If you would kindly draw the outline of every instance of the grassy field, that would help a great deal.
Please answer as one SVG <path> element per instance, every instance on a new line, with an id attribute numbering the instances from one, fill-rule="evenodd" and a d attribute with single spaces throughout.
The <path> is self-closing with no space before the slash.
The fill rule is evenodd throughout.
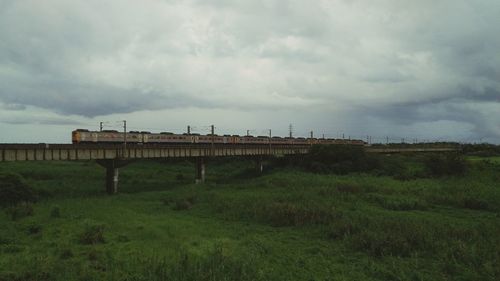
<path id="1" fill-rule="evenodd" d="M 476 162 L 479 161 L 486 161 L 497 164 L 500 164 L 500 156 L 492 157 L 485 157 L 471 156 L 467 158 L 469 159 L 467 160 Z"/>
<path id="2" fill-rule="evenodd" d="M 136 162 L 120 170 L 120 194 L 108 197 L 104 192 L 104 169 L 92 162 L 64 162 L 0 163 L 0 172 L 14 172 L 22 176 L 27 184 L 39 193 L 40 199 L 33 206 L 33 214 L 14 218 L 7 207 L 0 214 L 0 280 L 271 280 L 500 280 L 500 167 L 498 159 L 487 162 L 472 158 L 466 175 L 435 178 L 425 177 L 389 177 L 378 173 L 314 174 L 295 167 L 274 166 L 261 175 L 254 173 L 254 162 L 235 160 L 209 162 L 207 166 L 207 183 L 194 186 L 194 164 L 187 162 Z M 419 165 L 410 158 L 404 159 L 409 171 L 419 171 Z"/>

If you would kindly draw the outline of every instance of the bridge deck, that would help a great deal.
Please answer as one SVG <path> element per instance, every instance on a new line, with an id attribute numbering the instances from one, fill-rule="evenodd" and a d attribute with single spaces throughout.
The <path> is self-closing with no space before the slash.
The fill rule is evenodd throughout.
<path id="1" fill-rule="evenodd" d="M 276 155 L 304 154 L 308 152 L 310 146 L 282 145 L 265 146 L 255 145 L 209 145 L 205 144 L 195 145 L 154 145 L 150 144 L 144 145 L 131 144 L 126 146 L 109 144 L 102 145 L 90 144 L 24 144 L 0 144 L 0 162 L 5 161 L 45 161 L 68 160 L 90 160 L 113 159 L 170 158 L 239 156 Z"/>
<path id="2" fill-rule="evenodd" d="M 128 159 L 163 158 L 215 157 L 232 156 L 261 156 L 302 154 L 306 154 L 309 150 L 311 146 L 285 145 L 252 145 L 230 144 L 187 144 L 185 145 L 129 144 L 125 148 L 123 144 L 0 144 L 0 162 L 15 161 L 42 161 L 75 160 Z M 370 153 L 393 153 L 416 152 L 441 152 L 454 151 L 459 150 L 456 148 L 445 147 L 439 148 L 421 148 L 415 147 L 411 148 L 398 148 L 382 147 L 384 148 L 365 147 L 365 150 Z"/>

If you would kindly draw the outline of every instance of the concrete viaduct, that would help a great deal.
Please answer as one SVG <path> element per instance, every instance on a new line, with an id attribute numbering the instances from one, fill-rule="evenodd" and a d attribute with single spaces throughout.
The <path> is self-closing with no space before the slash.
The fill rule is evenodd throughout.
<path id="1" fill-rule="evenodd" d="M 173 145 L 135 144 L 124 145 L 120 144 L 0 144 L 0 162 L 23 161 L 67 161 L 94 160 L 106 169 L 106 191 L 110 194 L 116 193 L 118 189 L 118 181 L 119 169 L 134 160 L 139 159 L 196 158 L 196 183 L 205 181 L 205 164 L 204 159 L 212 157 L 224 157 L 231 156 L 254 157 L 257 161 L 257 167 L 262 171 L 263 167 L 262 158 L 272 156 L 297 155 L 308 153 L 310 146 L 284 145 L 271 145 L 205 144 Z M 377 148 L 365 147 L 366 151 L 372 153 L 432 152 L 438 152 L 455 151 L 455 148 Z"/>

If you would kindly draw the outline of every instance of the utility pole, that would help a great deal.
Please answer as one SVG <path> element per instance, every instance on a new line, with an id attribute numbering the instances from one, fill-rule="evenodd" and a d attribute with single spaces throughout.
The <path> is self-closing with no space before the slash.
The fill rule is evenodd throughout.
<path id="1" fill-rule="evenodd" d="M 127 137 L 126 124 L 126 120 L 123 120 L 124 136 L 124 146 L 123 157 L 125 158 L 127 144 L 127 140 L 126 135 Z"/>
<path id="2" fill-rule="evenodd" d="M 387 135 L 386 140 L 386 144 L 389 144 L 389 137 Z"/>
<path id="3" fill-rule="evenodd" d="M 251 130 L 247 130 L 246 132 L 246 136 L 249 136 L 249 131 Z"/>
<path id="4" fill-rule="evenodd" d="M 215 137 L 214 133 L 214 129 L 215 129 L 214 125 L 211 125 L 211 145 L 212 155 L 213 157 L 215 153 L 214 152 L 214 137 Z"/>
<path id="5" fill-rule="evenodd" d="M 100 122 L 100 132 L 102 132 L 103 128 L 103 122 Z"/>
<path id="6" fill-rule="evenodd" d="M 290 122 L 289 127 L 289 137 L 292 138 L 293 134 L 293 126 Z"/>
<path id="7" fill-rule="evenodd" d="M 322 139 L 325 139 L 325 134 L 322 134 Z"/>
<path id="8" fill-rule="evenodd" d="M 272 129 L 269 129 L 269 154 L 271 154 L 271 145 L 272 133 Z"/>
<path id="9" fill-rule="evenodd" d="M 342 135 L 342 139 L 345 139 L 345 136 L 343 132 Z"/>
<path id="10" fill-rule="evenodd" d="M 187 128 L 187 134 L 190 135 L 191 133 L 191 126 L 188 125 Z"/>

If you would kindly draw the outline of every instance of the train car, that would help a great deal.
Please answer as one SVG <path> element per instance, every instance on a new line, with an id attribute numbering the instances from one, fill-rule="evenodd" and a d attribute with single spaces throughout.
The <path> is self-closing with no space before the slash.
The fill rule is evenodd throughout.
<path id="1" fill-rule="evenodd" d="M 268 137 L 260 136 L 256 137 L 249 135 L 241 138 L 241 143 L 246 144 L 268 144 L 269 142 Z"/>
<path id="2" fill-rule="evenodd" d="M 176 134 L 169 132 L 161 132 L 163 133 L 155 134 L 144 134 L 144 143 L 149 143 L 154 144 L 152 143 L 169 144 L 188 144 L 193 142 L 191 136 L 189 135 L 182 135 Z"/>
<path id="3" fill-rule="evenodd" d="M 309 143 L 307 139 L 302 137 L 297 137 L 299 138 L 294 138 L 293 143 L 293 144 L 298 145 L 305 145 L 309 144 Z"/>
<path id="4" fill-rule="evenodd" d="M 269 136 L 253 136 L 225 135 L 221 136 L 214 134 L 203 135 L 195 134 L 177 134 L 170 132 L 153 133 L 145 131 L 131 131 L 125 134 L 127 143 L 150 144 L 192 144 L 196 143 L 209 144 L 236 144 L 259 145 L 305 145 L 322 144 L 367 145 L 367 143 L 361 140 L 340 139 L 310 138 L 299 137 L 295 138 L 287 137 L 284 138 L 275 136 L 270 138 Z M 72 143 L 124 143 L 124 133 L 114 130 L 92 131 L 84 129 L 77 129 L 72 132 Z"/>
<path id="5" fill-rule="evenodd" d="M 229 137 L 229 143 L 234 144 L 240 144 L 241 142 L 241 137 L 238 135 L 233 135 Z"/>
<path id="6" fill-rule="evenodd" d="M 271 138 L 271 144 L 277 145 L 286 144 L 285 140 L 283 140 L 285 139 L 277 136 L 275 136 Z"/>
<path id="7" fill-rule="evenodd" d="M 317 144 L 319 143 L 317 138 L 308 138 L 307 141 L 308 144 L 311 145 Z"/>
<path id="8" fill-rule="evenodd" d="M 72 142 L 75 143 L 124 143 L 125 134 L 114 130 L 104 130 L 99 132 L 82 129 L 78 129 L 72 132 Z M 130 132 L 126 134 L 126 141 L 129 143 L 143 143 L 143 138 L 141 133 Z"/>

